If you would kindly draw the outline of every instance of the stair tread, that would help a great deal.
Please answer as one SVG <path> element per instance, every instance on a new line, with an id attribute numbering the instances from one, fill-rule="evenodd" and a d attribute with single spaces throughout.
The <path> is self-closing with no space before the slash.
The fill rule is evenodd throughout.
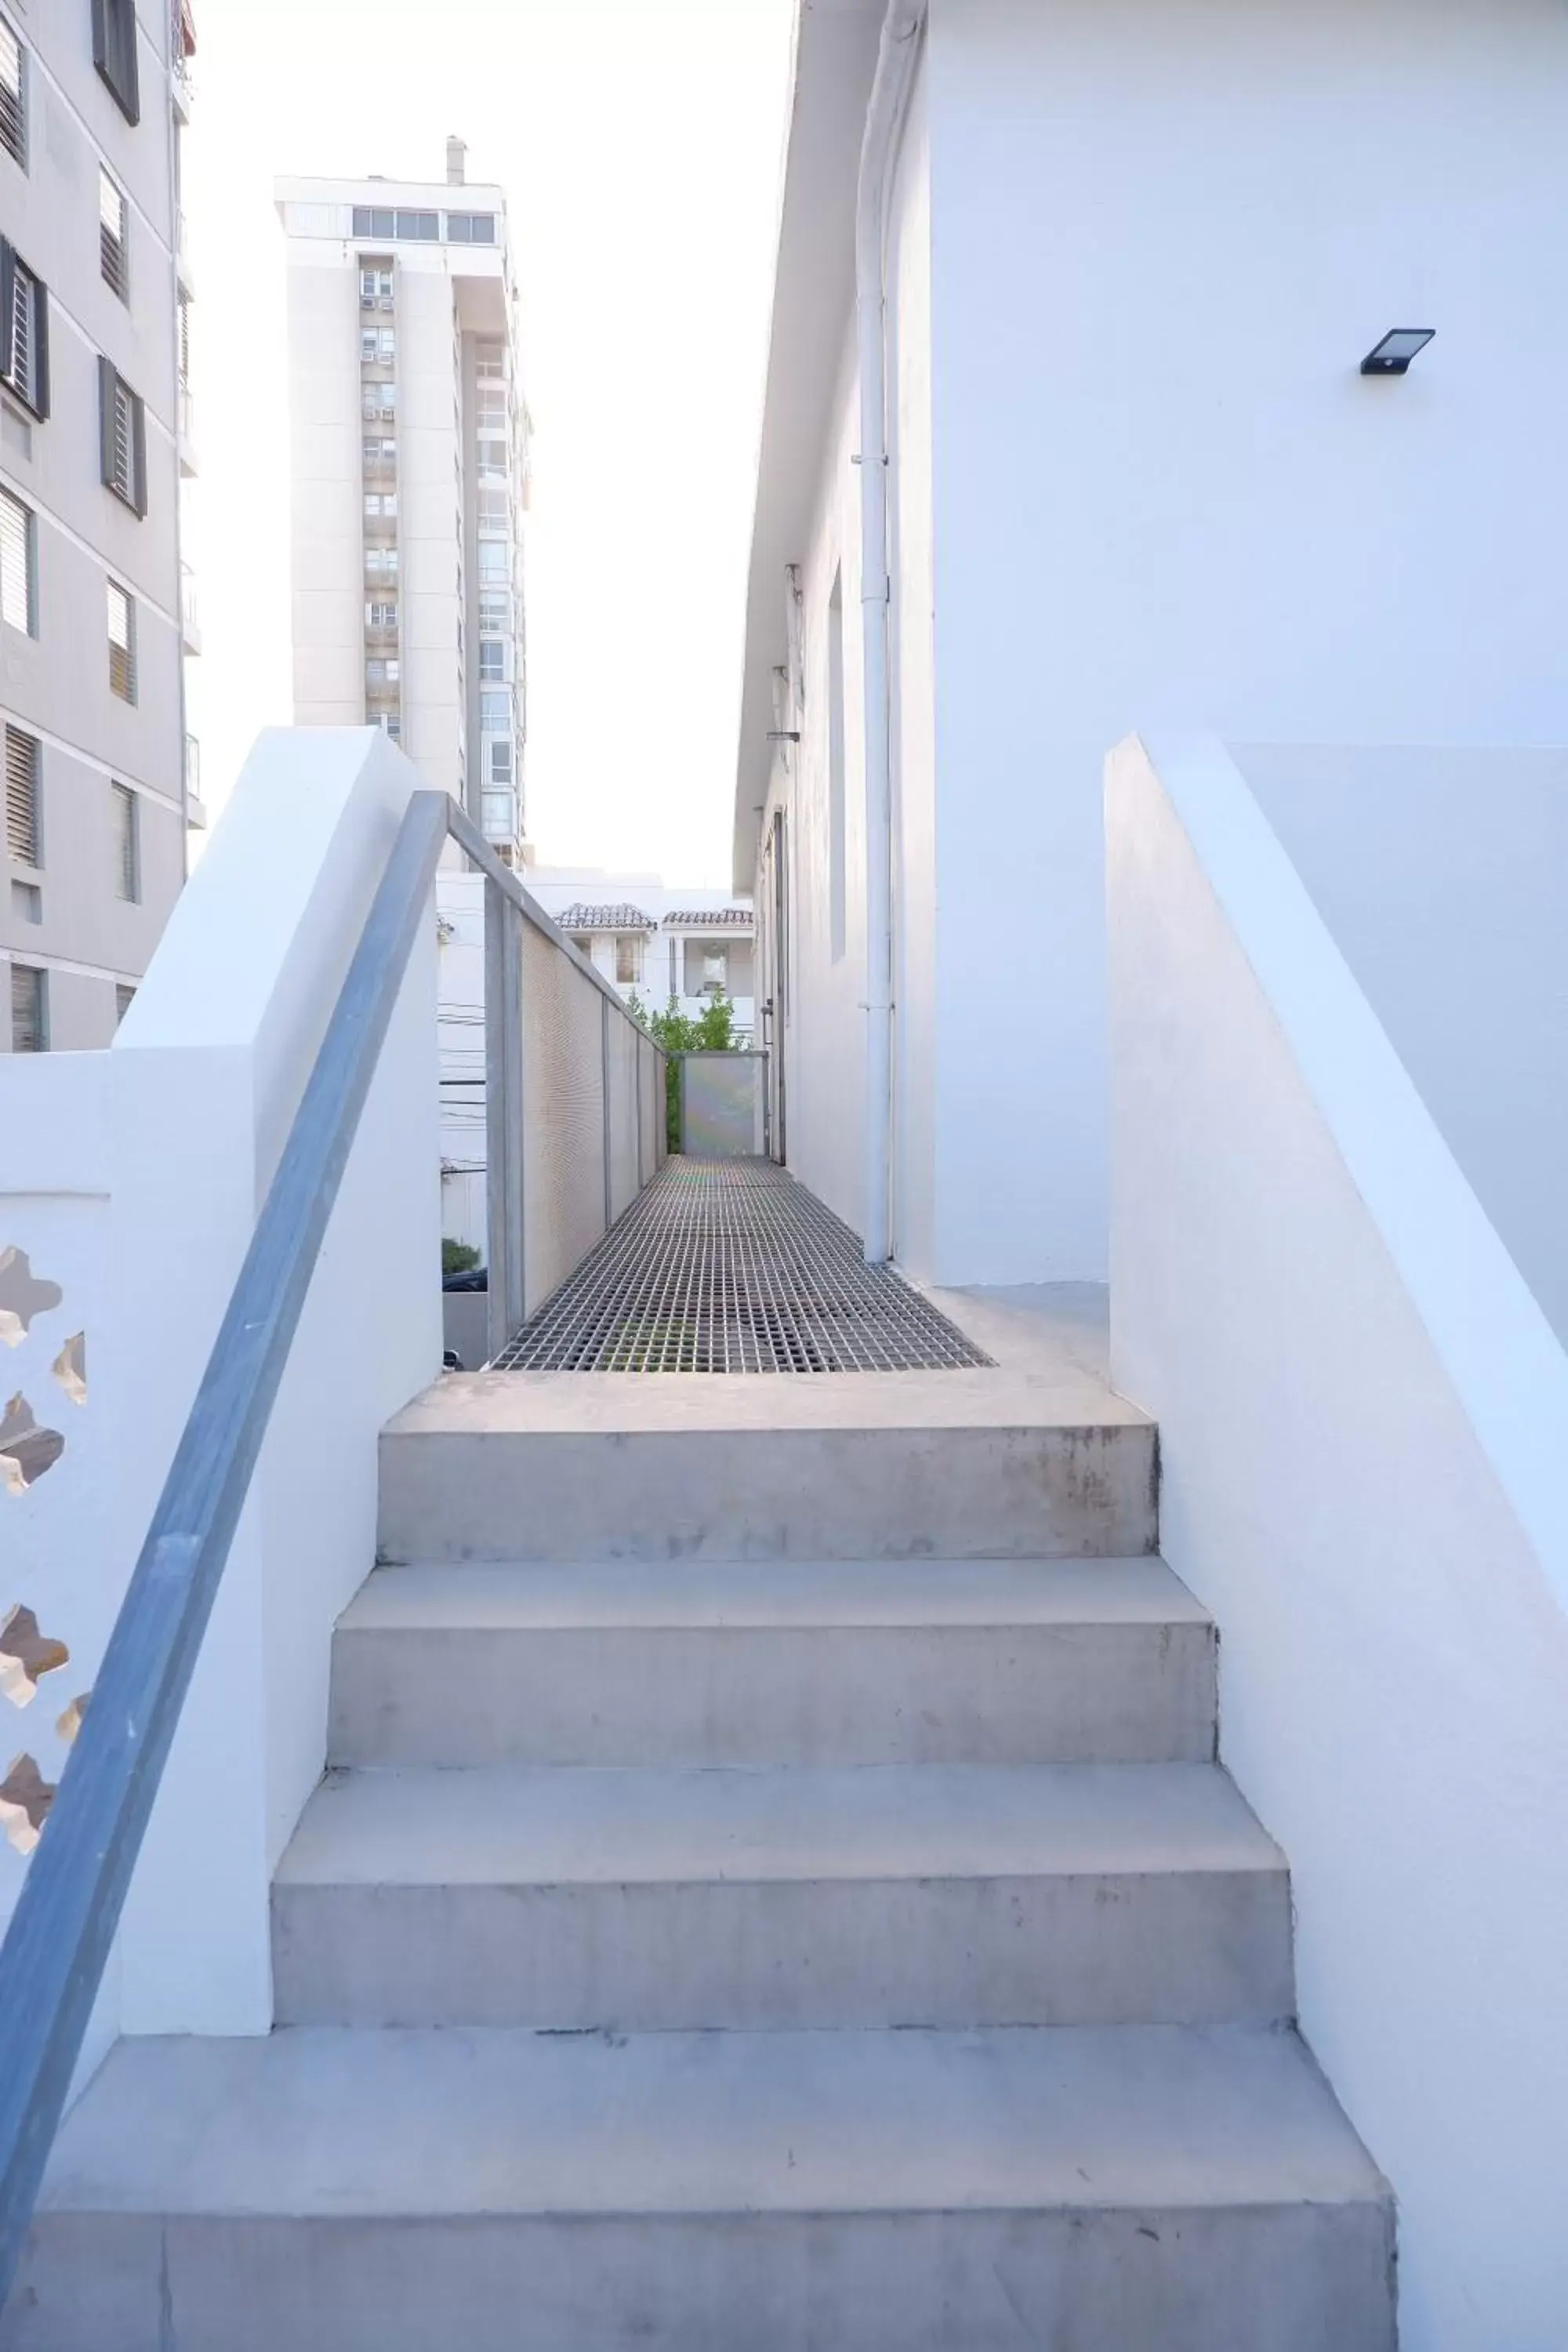
<path id="1" fill-rule="evenodd" d="M 1284 1858 L 1223 1771 L 1211 1764 L 764 1766 L 716 1769 L 614 1767 L 387 1767 L 331 1774 L 312 1796 L 278 1871 L 279 1885 L 542 1885 L 900 1878 L 1175 1872 L 1284 1871 Z"/>
<path id="2" fill-rule="evenodd" d="M 339 1621 L 343 1633 L 510 1631 L 778 1629 L 1209 1624 L 1208 1613 L 1162 1559 L 1147 1557 L 1095 1559 L 756 1562 L 461 1563 L 383 1567 L 372 1574 Z"/>
<path id="3" fill-rule="evenodd" d="M 121 2041 L 62 2128 L 44 2185 L 41 2211 L 320 2218 L 732 2213 L 1225 2208 L 1383 2201 L 1387 2189 L 1296 2036 L 1266 2027 L 1004 2028 L 999 2030 L 548 2034 L 509 2029 L 373 2030 L 301 2027 L 248 2038 Z"/>

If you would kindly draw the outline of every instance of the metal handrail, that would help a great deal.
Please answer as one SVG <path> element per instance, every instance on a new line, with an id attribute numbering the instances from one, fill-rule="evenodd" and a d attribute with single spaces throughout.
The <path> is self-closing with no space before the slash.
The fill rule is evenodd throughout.
<path id="1" fill-rule="evenodd" d="M 449 835 L 486 878 L 487 1055 L 490 1224 L 490 1317 L 495 1352 L 522 1320 L 521 922 L 531 923 L 647 1038 L 620 997 L 499 859 L 447 793 L 422 789 L 411 796 L 309 1078 L 112 1631 L 91 1697 L 0 1953 L 0 2011 L 7 2054 L 0 2077 L 0 2307 L 8 2294 L 181 1710 L 404 975 L 423 919 L 444 840 Z"/>
<path id="2" fill-rule="evenodd" d="M 0 2073 L 0 2305 L 8 2294 L 153 1801 L 343 1173 L 449 825 L 473 855 L 447 794 L 422 790 L 412 795 L 350 964 L 103 1656 L 101 1670 L 0 1953 L 0 2017 L 5 2021 L 6 2062 Z"/>

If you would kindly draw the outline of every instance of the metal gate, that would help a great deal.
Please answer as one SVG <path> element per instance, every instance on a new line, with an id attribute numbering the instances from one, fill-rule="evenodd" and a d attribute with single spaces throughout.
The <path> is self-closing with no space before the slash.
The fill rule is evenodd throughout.
<path id="1" fill-rule="evenodd" d="M 768 1054 L 758 1049 L 685 1053 L 679 1057 L 679 1124 L 682 1153 L 698 1158 L 722 1159 L 763 1156 L 767 1151 Z"/>

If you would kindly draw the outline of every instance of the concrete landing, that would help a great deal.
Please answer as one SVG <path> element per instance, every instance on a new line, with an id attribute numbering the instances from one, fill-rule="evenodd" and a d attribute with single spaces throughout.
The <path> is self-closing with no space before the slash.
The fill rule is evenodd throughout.
<path id="1" fill-rule="evenodd" d="M 1026 2343 L 1086 2352 L 1393 2352 L 1389 2192 L 1292 2033 L 1230 2029 L 553 2036 L 515 2032 L 280 2032 L 266 2041 L 121 2042 L 65 2126 L 47 2180 L 30 2261 L 0 2335 L 10 2352 L 425 2352 L 458 2341 L 471 2352 L 1016 2352 Z"/>
<path id="2" fill-rule="evenodd" d="M 390 1423 L 382 1438 L 380 1557 L 396 1562 L 479 1559 L 871 1559 L 1134 1556 L 1155 1549 L 1156 1433 L 1145 1415 L 1110 1391 L 1058 1318 L 967 1307 L 1003 1340 L 988 1368 L 788 1375 L 491 1372 L 450 1375 L 424 1392 Z"/>

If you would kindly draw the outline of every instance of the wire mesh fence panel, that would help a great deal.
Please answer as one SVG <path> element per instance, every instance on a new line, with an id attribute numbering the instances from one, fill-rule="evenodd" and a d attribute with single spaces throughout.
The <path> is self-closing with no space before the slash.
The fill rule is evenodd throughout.
<path id="1" fill-rule="evenodd" d="M 702 1160 L 675 1155 L 600 1244 L 496 1360 L 500 1369 L 776 1373 L 977 1367 L 990 1361 L 952 1323 L 889 1266 L 865 1265 L 858 1237 L 804 1187 L 767 1160 Z"/>
<path id="2" fill-rule="evenodd" d="M 617 1218 L 632 1202 L 639 1188 L 639 1153 L 643 1148 L 639 1129 L 638 1083 L 641 1038 L 631 1023 L 608 1010 L 606 1024 L 609 1130 L 608 1158 L 611 1219 Z"/>
<path id="3" fill-rule="evenodd" d="M 523 1159 L 525 1311 L 530 1313 L 557 1288 L 605 1234 L 603 1020 L 601 993 L 545 934 L 526 924 L 522 930 Z"/>
<path id="4" fill-rule="evenodd" d="M 663 1165 L 667 1151 L 666 1057 L 646 1038 L 639 1043 L 638 1108 L 641 1129 L 641 1168 L 645 1182 Z"/>

